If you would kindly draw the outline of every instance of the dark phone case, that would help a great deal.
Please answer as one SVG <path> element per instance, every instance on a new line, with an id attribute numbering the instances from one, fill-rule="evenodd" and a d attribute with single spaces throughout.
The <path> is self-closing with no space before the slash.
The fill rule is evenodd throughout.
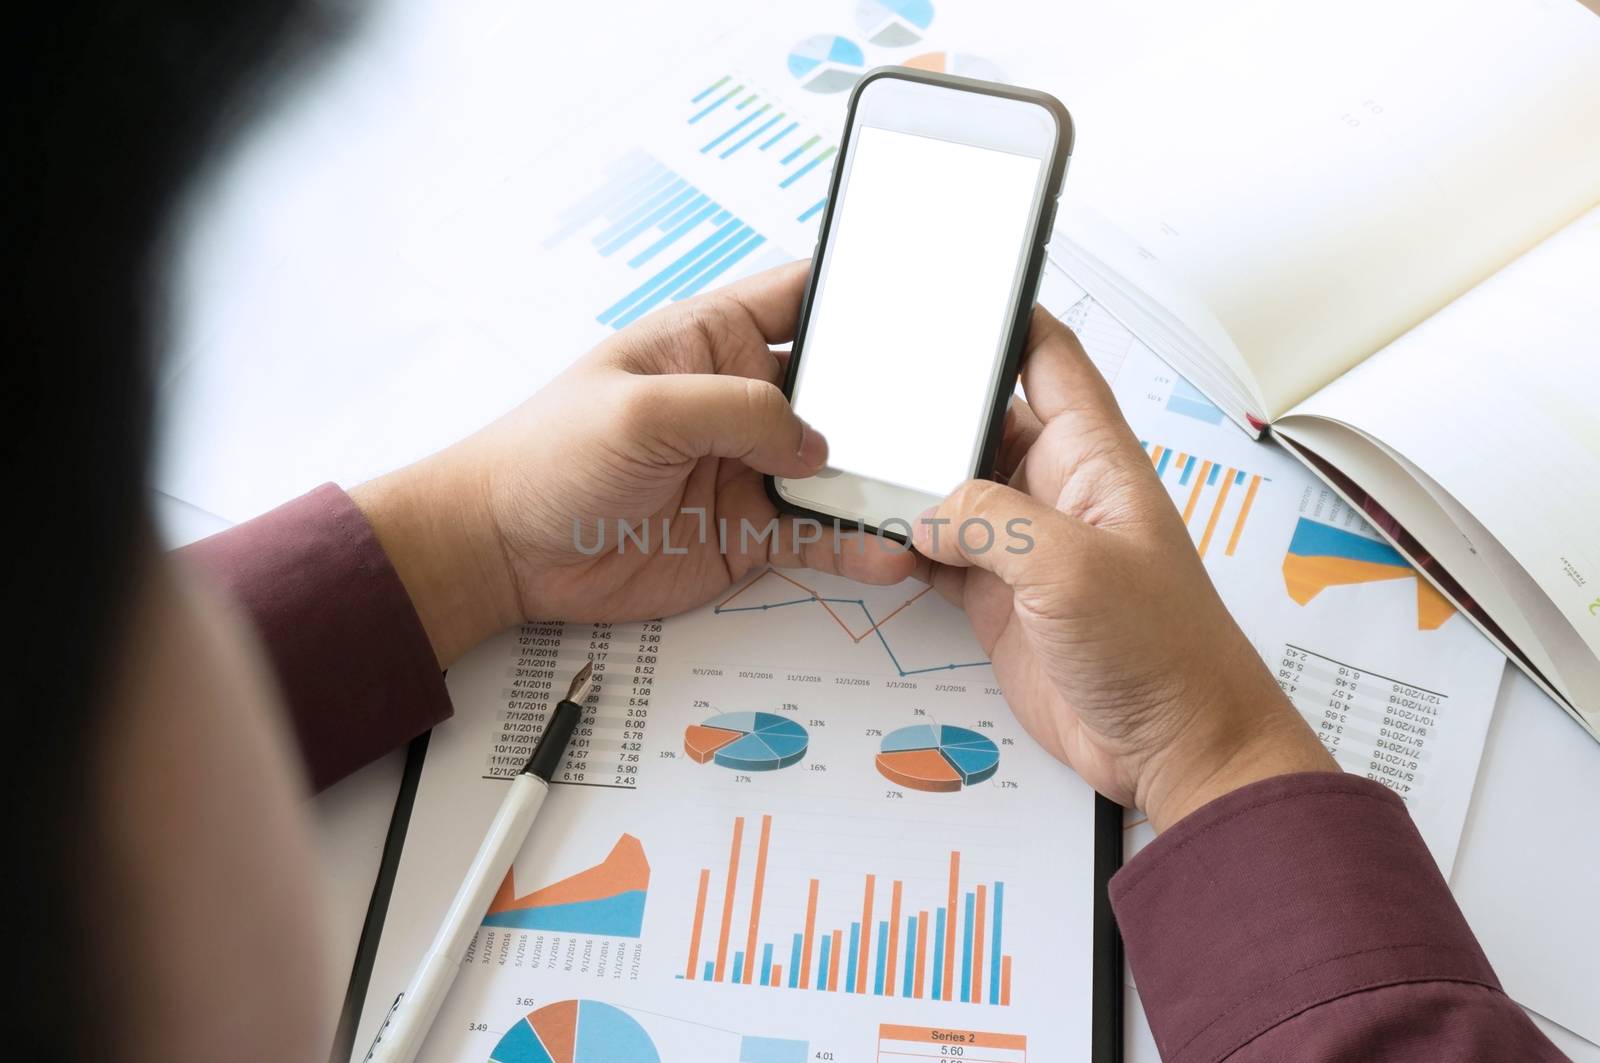
<path id="1" fill-rule="evenodd" d="M 1041 104 L 1056 120 L 1058 134 L 1046 181 L 1044 207 L 1040 212 L 1021 289 L 1026 297 L 1019 300 L 1009 328 L 1001 371 L 977 464 L 970 474 L 972 478 L 993 478 L 1009 398 L 1014 390 L 1045 259 L 1045 247 L 1053 227 L 1057 202 L 1073 146 L 1074 129 L 1070 113 L 1057 99 L 1046 93 L 997 83 L 900 67 L 880 67 L 867 72 L 852 89 L 841 145 L 848 146 L 860 96 L 870 81 L 889 77 Z M 837 153 L 830 180 L 829 194 L 799 315 L 797 331 L 783 385 L 785 396 L 792 396 L 823 253 L 824 238 L 831 228 L 845 159 L 845 149 Z M 813 518 L 827 525 L 862 530 L 906 543 L 904 534 L 844 520 L 794 504 L 781 496 L 771 475 L 763 477 L 767 496 L 781 512 Z"/>

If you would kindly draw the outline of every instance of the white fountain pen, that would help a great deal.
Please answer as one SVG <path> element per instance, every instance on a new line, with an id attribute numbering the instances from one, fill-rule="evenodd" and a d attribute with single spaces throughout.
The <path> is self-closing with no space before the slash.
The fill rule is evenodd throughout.
<path id="1" fill-rule="evenodd" d="M 582 714 L 581 703 L 592 687 L 592 660 L 575 675 L 565 699 L 559 702 L 525 766 L 513 780 L 427 952 L 407 988 L 395 998 L 365 1057 L 366 1063 L 412 1063 L 417 1054 L 459 970 L 467 948 L 515 856 L 521 848 L 549 792 L 549 781 L 564 757 L 572 733 Z"/>

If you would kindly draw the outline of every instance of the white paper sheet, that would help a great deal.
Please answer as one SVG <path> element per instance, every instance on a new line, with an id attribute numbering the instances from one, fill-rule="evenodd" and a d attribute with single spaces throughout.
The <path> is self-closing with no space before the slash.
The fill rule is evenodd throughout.
<path id="1" fill-rule="evenodd" d="M 1052 264 L 1039 300 L 1075 328 L 1096 365 L 1111 381 L 1121 408 L 1147 447 L 1228 607 L 1298 708 L 1345 770 L 1379 780 L 1402 795 L 1440 867 L 1448 874 L 1454 858 L 1505 659 L 1417 576 L 1411 567 L 1300 463 L 1273 444 L 1251 440 Z"/>
<path id="2" fill-rule="evenodd" d="M 448 676 L 457 716 L 433 732 L 357 1043 L 356 1059 L 423 950 L 504 791 L 504 777 L 517 771 L 556 691 L 592 656 L 601 682 L 540 821 L 515 865 L 494 926 L 485 926 L 419 1059 L 511 1062 L 528 1014 L 542 1035 L 556 1028 L 569 1000 L 605 1002 L 607 1023 L 641 1031 L 664 1061 L 913 1059 L 941 1053 L 940 1030 L 981 1033 L 984 1058 L 1016 1062 L 1083 1057 L 1089 1036 L 1093 791 L 1030 741 L 1011 716 L 961 615 L 919 584 L 871 589 L 813 573 L 768 571 L 745 581 L 716 604 L 668 621 L 621 625 L 527 625 L 479 647 Z M 577 1057 L 646 1063 L 659 1056 L 584 1040 Z M 512 901 L 559 882 L 543 899 Z"/>
<path id="3" fill-rule="evenodd" d="M 1600 880 L 1600 833 L 1593 828 L 1593 811 L 1600 806 L 1600 748 L 1520 672 L 1508 671 L 1450 886 L 1509 996 L 1593 1042 L 1600 1043 L 1600 906 L 1595 904 L 1594 887 Z"/>

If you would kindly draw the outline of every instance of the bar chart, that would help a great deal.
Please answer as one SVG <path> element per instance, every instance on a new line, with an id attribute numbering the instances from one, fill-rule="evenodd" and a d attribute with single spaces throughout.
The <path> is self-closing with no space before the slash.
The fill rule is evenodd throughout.
<path id="1" fill-rule="evenodd" d="M 753 80 L 729 73 L 719 76 L 689 96 L 686 122 L 699 137 L 698 154 L 721 160 L 759 156 L 769 160 L 770 171 L 763 177 L 780 191 L 796 197 L 797 222 L 807 222 L 825 207 L 830 173 L 824 165 L 836 155 L 839 146 L 775 94 L 758 86 Z M 823 71 L 824 78 L 838 71 Z"/>
<path id="2" fill-rule="evenodd" d="M 735 985 L 1008 1006 L 1012 996 L 1012 958 L 1003 945 L 1005 885 L 1000 881 L 963 884 L 960 851 L 950 851 L 944 904 L 926 904 L 926 899 L 906 897 L 905 882 L 866 872 L 860 890 L 860 917 L 832 927 L 818 917 L 822 879 L 808 878 L 803 926 L 775 933 L 763 926 L 762 907 L 772 842 L 773 816 L 760 816 L 753 873 L 746 902 L 740 892 L 739 874 L 747 839 L 747 817 L 734 818 L 717 924 L 708 924 L 708 906 L 712 901 L 712 868 L 701 868 L 682 979 Z M 738 908 L 747 912 L 740 949 L 734 916 Z"/>
<path id="3" fill-rule="evenodd" d="M 590 240 L 598 256 L 625 261 L 629 270 L 639 270 L 644 279 L 597 315 L 597 322 L 620 330 L 664 303 L 689 298 L 720 279 L 765 243 L 767 238 L 654 157 L 635 151 L 614 164 L 592 192 L 558 214 L 556 227 L 543 242 L 548 249 L 591 229 Z"/>
<path id="4" fill-rule="evenodd" d="M 1217 544 L 1226 556 L 1233 556 L 1239 545 L 1261 486 L 1267 478 L 1161 444 L 1140 440 L 1158 474 L 1179 506 L 1184 522 L 1190 529 L 1202 559 Z M 1210 506 L 1202 506 L 1203 498 Z"/>

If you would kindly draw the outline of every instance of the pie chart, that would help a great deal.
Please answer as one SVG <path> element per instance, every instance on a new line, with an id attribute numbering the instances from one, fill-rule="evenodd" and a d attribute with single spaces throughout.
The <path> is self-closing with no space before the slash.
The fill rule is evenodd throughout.
<path id="1" fill-rule="evenodd" d="M 857 7 L 857 24 L 873 44 L 885 47 L 899 47 L 911 44 L 921 39 L 933 19 L 934 9 L 931 0 L 860 0 Z"/>
<path id="2" fill-rule="evenodd" d="M 490 1063 L 660 1063 L 660 1055 L 642 1027 L 624 1011 L 604 1002 L 582 999 L 560 1001 L 542 1007 L 519 1020 L 500 1040 L 491 1053 Z"/>
<path id="3" fill-rule="evenodd" d="M 913 68 L 991 81 L 1006 81 L 1004 73 L 998 66 L 986 59 L 968 54 L 948 52 L 929 52 L 906 60 L 904 65 Z"/>
<path id="4" fill-rule="evenodd" d="M 787 57 L 787 65 L 790 72 L 806 90 L 819 93 L 835 93 L 848 90 L 865 69 L 865 56 L 859 45 L 847 38 L 828 34 L 821 34 L 805 38 L 791 49 Z"/>
<path id="5" fill-rule="evenodd" d="M 773 771 L 798 763 L 805 756 L 809 739 L 807 730 L 794 720 L 769 712 L 736 712 L 716 715 L 701 724 L 690 725 L 685 731 L 684 748 L 688 756 L 697 763 L 712 763 L 735 771 Z"/>
<path id="6" fill-rule="evenodd" d="M 894 731 L 883 738 L 876 760 L 877 769 L 883 775 L 900 786 L 930 792 L 954 792 L 986 780 L 996 773 L 999 762 L 999 750 L 992 740 L 974 731 L 956 725 L 911 725 Z"/>

